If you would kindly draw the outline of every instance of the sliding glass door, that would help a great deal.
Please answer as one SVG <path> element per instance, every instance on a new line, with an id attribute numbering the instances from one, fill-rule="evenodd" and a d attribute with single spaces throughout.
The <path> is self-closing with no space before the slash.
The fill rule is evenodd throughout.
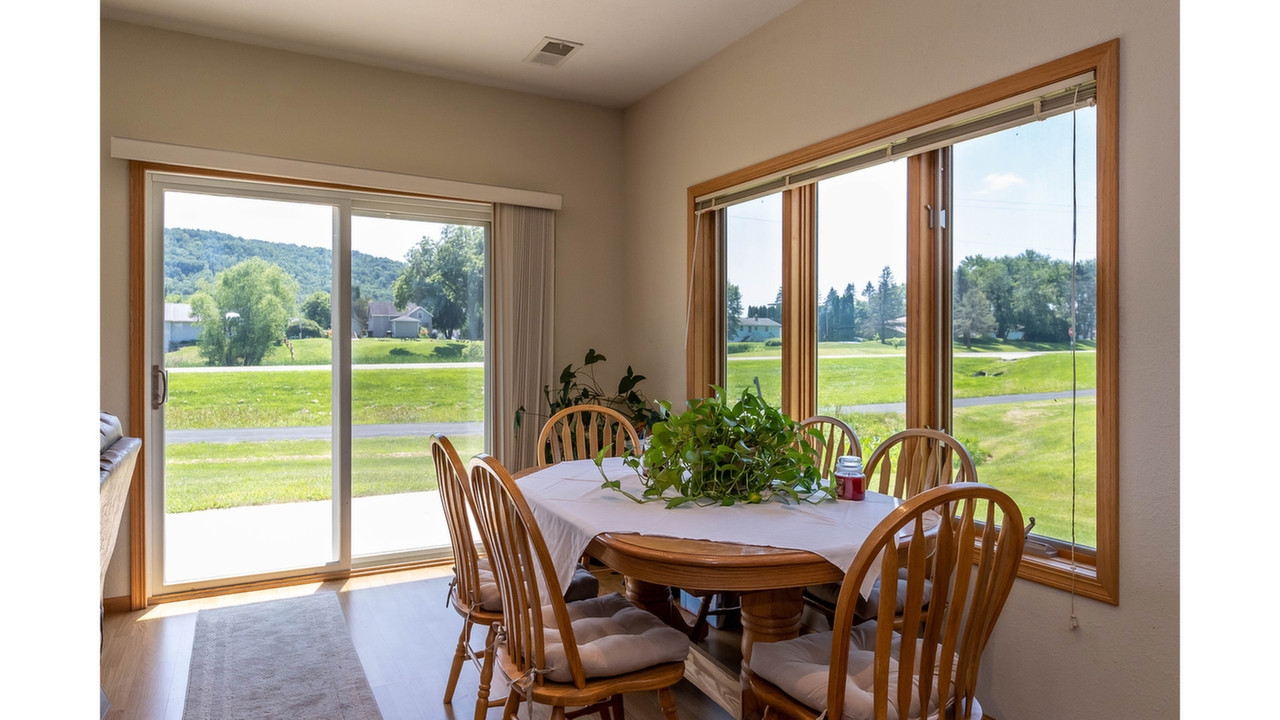
<path id="1" fill-rule="evenodd" d="M 443 431 L 466 456 L 486 449 L 486 330 L 489 206 L 341 191 L 153 173 L 148 184 L 149 341 L 153 368 L 153 436 L 148 477 L 149 593 L 153 595 L 388 562 L 401 562 L 446 553 L 448 544 L 429 450 L 430 434 Z"/>
<path id="2" fill-rule="evenodd" d="M 485 401 L 487 225 L 472 217 L 448 221 L 403 211 L 377 213 L 367 210 L 352 218 L 352 274 L 381 258 L 401 261 L 404 266 L 389 285 L 352 284 L 352 555 L 359 562 L 450 545 L 429 450 L 432 434 L 445 433 L 463 458 L 485 451 L 484 414 Z"/>

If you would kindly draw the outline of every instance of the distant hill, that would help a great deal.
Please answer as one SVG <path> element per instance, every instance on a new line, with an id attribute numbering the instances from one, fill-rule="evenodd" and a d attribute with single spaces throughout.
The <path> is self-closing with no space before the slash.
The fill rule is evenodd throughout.
<path id="1" fill-rule="evenodd" d="M 165 296 L 176 294 L 188 297 L 196 291 L 197 280 L 202 279 L 212 282 L 217 273 L 246 259 L 257 256 L 280 267 L 300 283 L 299 302 L 317 291 L 331 292 L 332 280 L 331 250 L 327 249 L 249 239 L 209 230 L 170 228 L 165 230 Z M 353 251 L 352 266 L 352 284 L 360 288 L 362 297 L 374 300 L 393 301 L 391 287 L 406 263 Z"/>

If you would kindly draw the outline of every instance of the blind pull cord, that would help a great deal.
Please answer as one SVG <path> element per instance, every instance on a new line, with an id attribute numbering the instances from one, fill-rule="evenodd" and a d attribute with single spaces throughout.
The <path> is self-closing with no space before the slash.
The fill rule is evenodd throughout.
<path id="1" fill-rule="evenodd" d="M 695 212 L 695 234 L 691 265 L 689 275 L 689 280 L 686 313 L 685 336 L 685 349 L 687 353 L 689 338 L 689 332 L 691 321 L 691 311 L 693 298 L 692 293 L 696 271 L 699 245 L 700 233 L 702 222 L 700 213 Z"/>

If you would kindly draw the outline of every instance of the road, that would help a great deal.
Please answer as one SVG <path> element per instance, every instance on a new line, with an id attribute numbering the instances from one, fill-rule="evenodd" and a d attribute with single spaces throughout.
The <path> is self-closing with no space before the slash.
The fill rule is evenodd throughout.
<path id="1" fill-rule="evenodd" d="M 304 426 L 298 427 L 169 430 L 165 434 L 166 444 L 205 442 L 216 443 L 292 440 L 328 440 L 332 438 L 331 426 Z M 484 424 L 480 422 L 440 422 L 434 423 L 385 424 L 353 425 L 352 438 L 427 436 L 438 432 L 452 436 L 484 434 Z M 953 407 L 963 407 L 1068 399 L 1073 396 L 1070 390 L 1065 392 L 1020 394 L 954 399 Z M 878 413 L 905 412 L 905 403 L 886 403 L 836 407 L 840 413 Z M 1080 398 L 1095 397 L 1096 389 L 1079 390 L 1077 394 Z"/>

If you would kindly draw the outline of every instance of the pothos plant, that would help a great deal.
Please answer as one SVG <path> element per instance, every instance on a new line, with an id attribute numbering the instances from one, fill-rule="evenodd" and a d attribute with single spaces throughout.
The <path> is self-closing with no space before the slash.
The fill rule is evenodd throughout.
<path id="1" fill-rule="evenodd" d="M 525 415 L 531 415 L 546 420 L 564 408 L 584 404 L 603 405 L 621 412 L 642 435 L 662 418 L 656 406 L 647 399 L 637 386 L 646 376 L 634 374 L 632 367 L 628 365 L 626 373 L 619 381 L 616 393 L 606 393 L 594 377 L 594 365 L 607 359 L 592 348 L 586 354 L 582 365 L 575 368 L 571 362 L 561 371 L 557 393 L 553 395 L 548 384 L 542 388 L 550 411 L 546 415 L 527 411 L 523 405 L 516 410 L 514 418 L 514 432 L 519 434 Z"/>
<path id="2" fill-rule="evenodd" d="M 821 439 L 819 431 L 806 428 L 746 389 L 732 404 L 725 390 L 717 386 L 712 398 L 690 400 L 687 411 L 673 416 L 669 402 L 659 402 L 661 420 L 652 426 L 651 442 L 641 455 L 626 454 L 622 462 L 637 472 L 644 490 L 639 498 L 623 490 L 619 481 L 606 476 L 601 465 L 611 449 L 607 448 L 594 458 L 604 480 L 602 487 L 613 489 L 638 502 L 664 501 L 669 509 L 685 504 L 732 506 L 736 501 L 751 504 L 775 500 L 816 503 L 835 496 L 834 480 L 823 479 L 815 461 L 815 442 Z"/>

